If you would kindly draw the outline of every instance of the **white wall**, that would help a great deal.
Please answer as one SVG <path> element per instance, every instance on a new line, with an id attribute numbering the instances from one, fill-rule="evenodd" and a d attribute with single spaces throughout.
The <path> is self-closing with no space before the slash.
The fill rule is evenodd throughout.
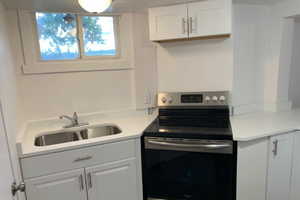
<path id="1" fill-rule="evenodd" d="M 190 91 L 213 90 L 232 90 L 233 104 L 235 107 L 235 114 L 255 111 L 264 109 L 265 100 L 272 103 L 276 102 L 277 88 L 274 84 L 274 80 L 278 81 L 278 75 L 276 70 L 271 63 L 271 56 L 270 33 L 267 28 L 270 22 L 270 6 L 264 5 L 234 4 L 233 15 L 233 34 L 231 39 L 221 40 L 190 41 L 186 42 L 167 43 L 157 44 L 158 89 L 160 91 Z M 269 68 L 273 73 L 269 73 Z"/>
<path id="2" fill-rule="evenodd" d="M 7 19 L 6 12 L 3 6 L 0 1 L 0 102 L 2 105 L 6 131 L 8 137 L 10 150 L 12 155 L 12 162 L 14 163 L 13 167 L 17 180 L 20 180 L 19 166 L 16 152 L 15 142 L 15 138 L 18 131 L 21 125 L 21 108 L 19 105 L 19 100 L 16 86 L 17 82 L 15 74 L 14 61 L 14 56 L 12 55 L 9 34 L 8 35 Z M 6 184 L 11 184 L 10 182 Z"/>
<path id="3" fill-rule="evenodd" d="M 233 22 L 234 58 L 233 89 L 232 93 L 233 97 L 233 104 L 235 107 L 235 114 L 255 111 L 262 109 L 264 102 L 264 73 L 265 61 L 268 56 L 269 49 L 268 36 L 268 32 L 266 32 L 266 27 L 268 26 L 269 6 L 259 5 L 235 4 L 234 5 L 233 13 L 234 12 Z"/>
<path id="4" fill-rule="evenodd" d="M 243 5 L 244 8 L 235 10 L 241 16 L 235 17 L 235 21 L 240 25 L 235 26 L 235 59 L 234 92 L 236 104 L 240 106 L 241 111 L 254 110 L 263 109 L 269 111 L 287 110 L 291 108 L 291 102 L 289 98 L 289 82 L 291 73 L 290 69 L 292 57 L 292 53 L 294 29 L 294 22 L 293 18 L 288 18 L 300 14 L 299 1 L 295 0 L 288 0 L 269 6 L 257 6 Z"/>
<path id="5" fill-rule="evenodd" d="M 157 44 L 157 57 L 158 79 L 158 91 L 205 91 L 228 90 L 232 89 L 233 56 L 232 39 L 214 39 L 212 40 L 198 40 L 179 42 Z"/>
<path id="6" fill-rule="evenodd" d="M 24 75 L 21 70 L 21 65 L 23 64 L 23 60 L 21 48 L 21 42 L 19 34 L 19 30 L 17 24 L 17 15 L 15 10 L 9 11 L 10 23 L 10 32 L 13 43 L 16 63 L 17 79 L 19 80 L 20 94 L 23 103 L 25 120 L 37 120 L 47 118 L 56 117 L 62 114 L 70 114 L 75 111 L 82 113 L 102 112 L 134 108 L 135 106 L 134 70 L 106 71 L 79 72 L 75 73 L 56 73 L 50 74 Z M 132 32 L 132 20 L 128 20 L 128 31 Z M 133 51 L 133 47 L 126 47 L 129 51 Z M 127 38 L 130 40 L 133 38 Z"/>
<path id="7" fill-rule="evenodd" d="M 294 109 L 296 107 L 300 108 L 300 20 L 295 23 L 294 31 L 293 46 L 293 51 L 291 63 L 291 68 L 290 72 L 291 76 L 290 75 L 289 90 L 289 99 L 292 101 Z"/>
<path id="8" fill-rule="evenodd" d="M 289 83 L 291 73 L 290 71 L 292 55 L 292 51 L 294 28 L 294 22 L 292 17 L 300 15 L 300 1 L 296 0 L 287 0 L 278 3 L 272 6 L 269 26 L 268 25 L 270 38 L 269 36 L 271 49 L 270 54 L 269 65 L 265 67 L 265 97 L 265 110 L 284 110 L 290 108 L 291 104 L 289 97 Z"/>
<path id="9" fill-rule="evenodd" d="M 283 19 L 282 30 L 281 43 L 280 47 L 279 66 L 278 75 L 277 102 L 286 102 L 289 104 L 291 104 L 289 97 L 289 88 L 290 72 L 292 57 L 293 50 L 294 26 L 294 19 Z"/>
<path id="10" fill-rule="evenodd" d="M 134 13 L 133 18 L 133 29 L 134 45 L 135 53 L 134 51 L 135 59 L 135 78 L 136 98 L 136 102 L 137 108 L 141 109 L 147 107 L 151 107 L 155 106 L 156 102 L 157 84 L 157 78 L 156 55 L 156 47 L 154 43 L 149 40 L 149 34 L 148 15 L 147 11 L 142 11 Z"/>

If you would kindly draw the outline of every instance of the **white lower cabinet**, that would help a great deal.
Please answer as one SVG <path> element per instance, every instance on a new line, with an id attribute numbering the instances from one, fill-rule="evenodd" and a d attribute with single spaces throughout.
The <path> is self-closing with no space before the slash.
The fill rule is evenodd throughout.
<path id="1" fill-rule="evenodd" d="M 26 195 L 28 200 L 56 200 L 54 199 L 61 200 L 85 200 L 87 199 L 85 183 L 84 176 L 84 169 L 78 169 L 80 170 L 69 171 L 67 172 L 50 175 L 30 179 L 25 181 L 26 187 Z"/>
<path id="2" fill-rule="evenodd" d="M 237 200 L 300 200 L 300 158 L 299 154 L 300 150 L 300 132 L 290 132 L 288 133 L 284 133 L 272 137 L 243 142 L 238 142 L 237 192 Z"/>
<path id="3" fill-rule="evenodd" d="M 22 169 L 26 190 L 26 196 L 27 200 L 118 200 L 122 199 L 127 200 L 142 200 L 142 195 L 141 190 L 142 186 L 141 167 L 140 139 L 131 140 L 113 143 L 73 150 L 49 154 L 33 157 L 21 159 Z"/>
<path id="4" fill-rule="evenodd" d="M 269 141 L 268 138 L 257 139 L 259 140 L 248 141 L 244 141 L 238 142 L 238 156 L 237 161 L 238 159 L 237 174 L 237 196 L 236 200 L 266 200 L 267 171 L 268 163 L 268 145 Z"/>
<path id="5" fill-rule="evenodd" d="M 293 161 L 292 167 L 291 184 L 291 189 L 290 200 L 299 200 L 300 198 L 300 158 L 299 154 L 300 150 L 300 132 L 296 132 L 294 135 L 294 142 Z"/>
<path id="6" fill-rule="evenodd" d="M 293 143 L 293 139 L 294 133 L 288 133 L 283 135 L 275 136 L 270 138 L 269 149 L 269 160 L 267 193 L 267 200 L 288 200 L 291 186 L 290 181 L 291 181 L 292 161 Z"/>
<path id="7" fill-rule="evenodd" d="M 138 200 L 138 188 L 137 184 L 136 163 L 134 159 L 130 159 L 119 162 L 86 168 L 87 178 L 88 194 L 89 200 L 118 200 L 122 199 L 127 200 Z"/>

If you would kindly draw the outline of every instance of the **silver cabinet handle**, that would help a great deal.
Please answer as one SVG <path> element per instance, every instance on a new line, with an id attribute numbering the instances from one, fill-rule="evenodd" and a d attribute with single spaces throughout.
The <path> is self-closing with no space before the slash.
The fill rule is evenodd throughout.
<path id="1" fill-rule="evenodd" d="M 187 23 L 185 18 L 182 18 L 182 33 L 185 34 L 186 32 L 186 23 Z"/>
<path id="2" fill-rule="evenodd" d="M 193 33 L 193 19 L 191 16 L 189 19 L 189 29 L 190 27 L 189 33 Z"/>
<path id="3" fill-rule="evenodd" d="M 273 143 L 273 150 L 272 151 L 274 156 L 277 156 L 278 152 L 278 145 L 279 141 L 278 140 L 274 140 Z"/>
<path id="4" fill-rule="evenodd" d="M 197 33 L 197 18 L 195 17 L 196 18 L 190 17 L 189 20 L 189 32 L 192 33 Z"/>
<path id="5" fill-rule="evenodd" d="M 82 173 L 79 177 L 80 191 L 83 191 L 84 189 L 84 185 L 83 176 Z"/>
<path id="6" fill-rule="evenodd" d="M 89 188 L 92 188 L 93 187 L 92 182 L 92 178 L 91 173 L 89 173 L 87 174 L 88 184 Z"/>
<path id="7" fill-rule="evenodd" d="M 84 161 L 92 159 L 92 156 L 88 156 L 84 157 L 81 157 L 74 160 L 73 162 L 77 162 Z"/>

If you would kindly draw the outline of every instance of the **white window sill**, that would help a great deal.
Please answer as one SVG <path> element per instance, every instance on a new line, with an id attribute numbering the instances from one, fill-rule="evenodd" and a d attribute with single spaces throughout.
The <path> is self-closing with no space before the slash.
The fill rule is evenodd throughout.
<path id="1" fill-rule="evenodd" d="M 98 71 L 109 71 L 124 70 L 128 70 L 133 69 L 133 68 L 129 62 L 125 61 L 115 61 L 113 62 L 106 62 L 108 63 L 102 62 L 65 62 L 55 63 L 47 62 L 43 63 L 43 62 L 25 65 L 22 66 L 23 73 L 26 74 L 39 74 L 60 73 L 68 73 L 77 72 Z"/>

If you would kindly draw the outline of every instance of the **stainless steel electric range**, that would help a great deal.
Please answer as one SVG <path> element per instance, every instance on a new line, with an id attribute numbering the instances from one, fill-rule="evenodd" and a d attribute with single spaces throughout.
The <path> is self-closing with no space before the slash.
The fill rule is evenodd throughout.
<path id="1" fill-rule="evenodd" d="M 144 189 L 144 200 L 217 200 L 235 200 L 236 192 L 236 144 L 233 140 L 230 124 L 230 115 L 228 103 L 228 92 L 197 92 L 195 93 L 159 93 L 158 98 L 159 114 L 156 120 L 146 129 L 142 138 L 143 183 Z"/>

